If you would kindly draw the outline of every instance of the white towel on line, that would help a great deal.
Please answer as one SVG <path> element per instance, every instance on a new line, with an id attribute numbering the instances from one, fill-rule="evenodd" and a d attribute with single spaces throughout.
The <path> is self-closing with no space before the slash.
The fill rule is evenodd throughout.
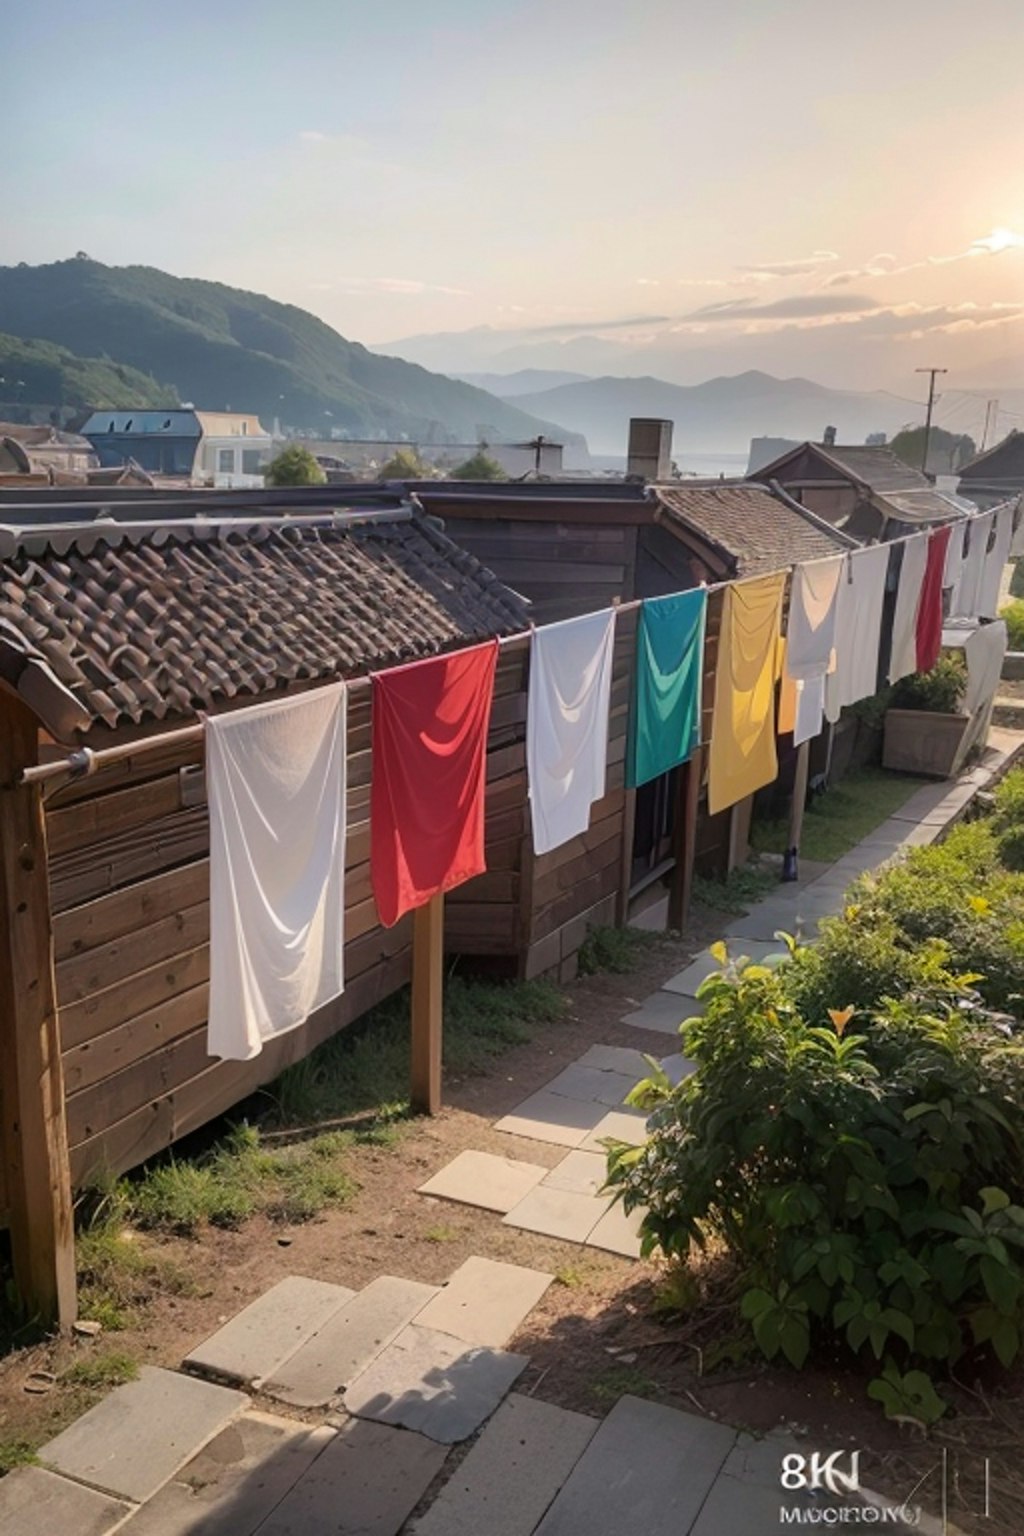
<path id="1" fill-rule="evenodd" d="M 917 638 L 916 633 L 918 610 L 928 555 L 929 534 L 925 532 L 911 536 L 904 541 L 894 615 L 888 681 L 894 683 L 917 670 Z"/>
<path id="2" fill-rule="evenodd" d="M 532 636 L 527 710 L 527 751 L 528 785 L 535 852 L 542 855 L 587 830 L 592 804 L 605 794 L 610 699 L 616 611 L 606 610 L 538 628 Z"/>
<path id="3" fill-rule="evenodd" d="M 247 708 L 206 720 L 206 760 L 211 832 L 211 972 L 208 1040 L 210 1055 L 239 1061 L 258 1055 L 266 1042 L 302 1024 L 310 1014 L 343 991 L 345 833 L 346 825 L 346 716 L 344 683 L 337 683 L 288 699 Z"/>
<path id="4" fill-rule="evenodd" d="M 826 679 L 825 698 L 825 717 L 834 724 L 839 718 L 841 709 L 876 693 L 881 624 L 890 547 L 887 543 L 854 551 L 849 557 L 848 570 L 840 583 L 837 609 L 835 642 L 836 666 Z"/>
<path id="5" fill-rule="evenodd" d="M 838 555 L 797 566 L 793 573 L 787 629 L 786 672 L 797 682 L 797 702 L 793 745 L 799 745 L 821 731 L 825 692 L 825 677 L 833 660 L 839 587 L 844 572 L 846 556 Z"/>

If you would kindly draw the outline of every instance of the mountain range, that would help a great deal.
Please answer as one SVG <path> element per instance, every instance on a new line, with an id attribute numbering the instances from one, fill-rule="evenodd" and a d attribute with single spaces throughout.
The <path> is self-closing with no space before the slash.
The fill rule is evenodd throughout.
<path id="1" fill-rule="evenodd" d="M 332 426 L 354 437 L 404 436 L 428 442 L 523 439 L 540 432 L 565 438 L 565 425 L 540 420 L 478 388 L 393 357 L 382 356 L 348 340 L 311 313 L 257 294 L 209 281 L 178 278 L 149 266 L 111 267 L 82 256 L 48 265 L 0 267 L 0 332 L 20 340 L 65 349 L 73 358 L 46 357 L 62 374 L 58 386 L 68 397 L 74 373 L 91 375 L 89 405 L 168 404 L 171 396 L 205 409 L 229 409 L 257 412 L 268 427 L 275 421 L 325 437 Z M 160 398 L 122 400 L 121 383 L 131 390 L 157 390 Z M 29 400 L 25 371 L 15 374 L 16 399 Z M 148 382 L 126 375 L 116 387 L 110 368 L 137 370 Z M 0 385 L 0 397 L 12 398 L 7 385 Z"/>

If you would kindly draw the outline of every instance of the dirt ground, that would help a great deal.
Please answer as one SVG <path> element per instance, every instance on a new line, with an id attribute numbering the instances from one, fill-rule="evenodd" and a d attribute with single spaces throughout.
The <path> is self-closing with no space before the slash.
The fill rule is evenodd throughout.
<path id="1" fill-rule="evenodd" d="M 88 1406 L 88 1392 L 58 1384 L 40 1394 L 27 1390 L 39 1370 L 59 1373 L 74 1361 L 115 1349 L 141 1362 L 175 1368 L 190 1349 L 277 1280 L 298 1273 L 358 1288 L 383 1272 L 439 1284 L 474 1253 L 548 1271 L 557 1278 L 510 1347 L 530 1355 L 531 1363 L 517 1390 L 600 1416 L 626 1391 L 761 1432 L 784 1425 L 819 1449 L 861 1449 L 862 1483 L 898 1498 L 910 1495 L 937 1510 L 943 1447 L 959 1482 L 950 1495 L 949 1518 L 964 1531 L 984 1536 L 1020 1536 L 1024 1528 L 1024 1383 L 995 1396 L 968 1384 L 956 1389 L 957 1414 L 925 1441 L 917 1430 L 888 1423 L 865 1395 L 866 1377 L 822 1363 L 798 1373 L 741 1356 L 714 1370 L 702 1370 L 709 1346 L 740 1337 L 732 1301 L 720 1297 L 725 1267 L 707 1269 L 702 1305 L 680 1322 L 654 1308 L 665 1275 L 656 1263 L 638 1263 L 506 1227 L 491 1213 L 419 1196 L 416 1187 L 464 1148 L 490 1150 L 553 1166 L 565 1150 L 496 1133 L 490 1125 L 593 1043 L 623 1044 L 663 1055 L 673 1049 L 672 1037 L 623 1027 L 620 1017 L 723 931 L 723 919 L 706 911 L 682 940 L 659 939 L 634 973 L 583 978 L 566 987 L 570 1007 L 564 1021 L 498 1059 L 486 1075 L 446 1082 L 446 1108 L 437 1118 L 408 1124 L 391 1146 L 354 1148 L 350 1167 L 360 1189 L 351 1203 L 308 1224 L 283 1230 L 260 1216 L 236 1231 L 208 1229 L 193 1239 L 135 1237 L 189 1271 L 194 1294 L 156 1294 L 133 1327 L 99 1337 L 51 1342 L 17 1351 L 0 1362 L 0 1439 L 39 1443 Z M 982 1519 L 985 1454 L 991 1456 L 991 1518 Z"/>

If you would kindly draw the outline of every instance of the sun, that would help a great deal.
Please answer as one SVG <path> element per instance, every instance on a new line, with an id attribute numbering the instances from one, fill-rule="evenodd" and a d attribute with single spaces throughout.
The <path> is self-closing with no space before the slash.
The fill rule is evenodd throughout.
<path id="1" fill-rule="evenodd" d="M 998 227 L 993 229 L 988 236 L 973 241 L 970 249 L 972 253 L 981 254 L 998 254 L 1007 250 L 1024 247 L 1024 235 L 1004 227 Z"/>

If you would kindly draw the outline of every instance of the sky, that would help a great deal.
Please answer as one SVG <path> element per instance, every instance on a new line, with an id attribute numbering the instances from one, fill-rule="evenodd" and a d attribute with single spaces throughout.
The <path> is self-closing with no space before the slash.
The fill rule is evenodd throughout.
<path id="1" fill-rule="evenodd" d="M 314 311 L 348 337 L 372 344 L 441 331 L 472 334 L 422 353 L 446 367 L 560 366 L 657 373 L 680 382 L 755 366 L 847 387 L 912 385 L 915 366 L 948 365 L 962 383 L 1024 383 L 1024 120 L 1021 104 L 1024 8 L 1020 0 L 858 0 L 394 0 L 371 6 L 363 0 L 179 0 L 168 6 L 55 0 L 6 7 L 0 66 L 0 141 L 6 146 L 0 263 L 57 261 L 79 250 L 112 265 L 140 263 L 254 289 Z"/>

